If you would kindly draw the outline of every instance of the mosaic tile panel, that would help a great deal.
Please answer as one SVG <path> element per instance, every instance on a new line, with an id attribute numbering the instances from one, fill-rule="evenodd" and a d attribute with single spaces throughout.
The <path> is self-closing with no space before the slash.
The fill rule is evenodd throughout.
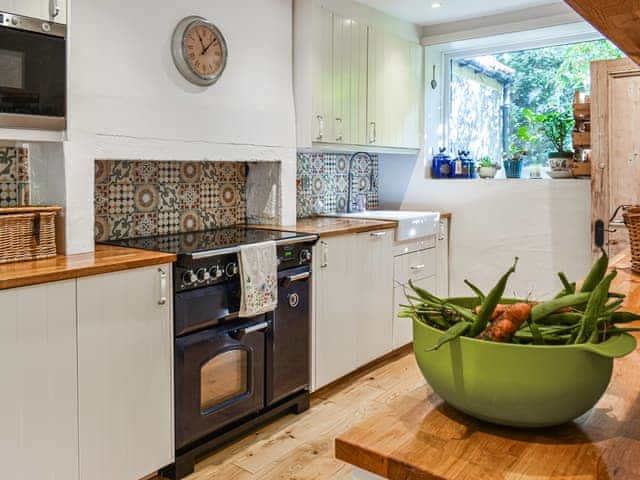
<path id="1" fill-rule="evenodd" d="M 375 208 L 379 205 L 378 182 L 379 168 L 377 155 L 359 155 L 354 158 L 352 167 L 353 171 L 352 184 L 349 186 L 349 166 L 352 154 L 334 153 L 299 153 L 297 157 L 297 176 L 296 180 L 297 194 L 297 214 L 299 218 L 309 217 L 315 214 L 324 214 L 347 211 L 348 194 L 350 187 L 352 194 L 352 206 L 354 206 L 359 192 L 367 193 L 368 208 Z"/>
<path id="2" fill-rule="evenodd" d="M 236 162 L 180 162 L 95 160 L 95 193 L 94 197 L 95 219 L 95 239 L 101 240 L 148 236 L 218 228 L 246 222 L 246 163 Z M 2 196 L 2 186 L 0 182 L 0 200 Z"/>
<path id="3" fill-rule="evenodd" d="M 12 207 L 30 205 L 30 172 L 29 149 L 25 147 L 0 147 L 0 207 Z"/>

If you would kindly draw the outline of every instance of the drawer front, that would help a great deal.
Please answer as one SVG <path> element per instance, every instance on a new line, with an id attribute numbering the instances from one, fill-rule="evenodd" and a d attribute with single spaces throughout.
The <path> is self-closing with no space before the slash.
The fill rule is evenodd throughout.
<path id="1" fill-rule="evenodd" d="M 433 236 L 425 237 L 418 240 L 414 240 L 402 242 L 394 242 L 394 255 L 404 255 L 410 253 L 432 248 L 436 247 L 436 237 L 434 234 Z"/>
<path id="2" fill-rule="evenodd" d="M 407 280 L 418 280 L 427 278 L 436 275 L 436 252 L 434 247 L 430 249 L 416 252 L 403 256 L 406 263 L 406 270 Z"/>

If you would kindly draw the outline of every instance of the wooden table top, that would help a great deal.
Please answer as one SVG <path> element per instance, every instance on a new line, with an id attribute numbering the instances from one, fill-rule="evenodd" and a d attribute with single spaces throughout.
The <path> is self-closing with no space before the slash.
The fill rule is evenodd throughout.
<path id="1" fill-rule="evenodd" d="M 0 290 L 88 276 L 173 262 L 177 258 L 172 254 L 97 244 L 95 252 L 68 256 L 60 255 L 50 259 L 0 264 Z"/>
<path id="2" fill-rule="evenodd" d="M 627 480 L 640 479 L 640 354 L 639 350 L 624 358 L 616 361 L 612 380 L 607 391 L 595 407 L 574 422 L 559 427 L 540 429 L 518 429 L 496 426 L 476 420 L 447 405 L 426 385 L 394 401 L 381 413 L 375 415 L 336 439 L 335 450 L 337 458 L 360 468 L 392 480 L 426 479 L 463 480 Z M 640 275 L 631 273 L 629 255 L 625 254 L 615 259 L 613 263 L 619 272 L 611 290 L 627 294 L 625 309 L 640 313 Z"/>
<path id="3" fill-rule="evenodd" d="M 397 221 L 379 220 L 321 216 L 322 217 L 316 217 L 300 219 L 293 225 L 250 225 L 253 227 L 270 229 L 295 231 L 301 233 L 318 234 L 324 238 L 355 233 L 361 233 L 383 229 L 391 229 L 397 227 Z M 442 213 L 440 218 L 447 219 L 451 219 L 451 213 Z"/>

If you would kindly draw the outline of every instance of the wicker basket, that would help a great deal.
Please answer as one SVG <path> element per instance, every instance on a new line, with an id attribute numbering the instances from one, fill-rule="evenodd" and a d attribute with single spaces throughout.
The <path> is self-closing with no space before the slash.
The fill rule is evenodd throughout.
<path id="1" fill-rule="evenodd" d="M 630 246 L 632 261 L 632 270 L 640 273 L 640 207 L 632 207 L 625 210 L 623 215 L 624 221 L 629 233 Z"/>
<path id="2" fill-rule="evenodd" d="M 42 259 L 56 256 L 56 216 L 62 207 L 18 207 L 14 208 L 0 208 L 0 264 L 10 262 Z"/>

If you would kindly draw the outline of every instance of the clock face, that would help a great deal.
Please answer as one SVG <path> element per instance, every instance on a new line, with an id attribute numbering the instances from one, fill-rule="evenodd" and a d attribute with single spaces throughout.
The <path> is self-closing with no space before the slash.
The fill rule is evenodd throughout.
<path id="1" fill-rule="evenodd" d="M 191 82 L 200 85 L 207 86 L 215 83 L 225 69 L 227 58 L 227 48 L 225 39 L 217 27 L 200 17 L 187 17 L 181 21 L 174 33 L 173 46 L 174 61 L 179 71 Z"/>

